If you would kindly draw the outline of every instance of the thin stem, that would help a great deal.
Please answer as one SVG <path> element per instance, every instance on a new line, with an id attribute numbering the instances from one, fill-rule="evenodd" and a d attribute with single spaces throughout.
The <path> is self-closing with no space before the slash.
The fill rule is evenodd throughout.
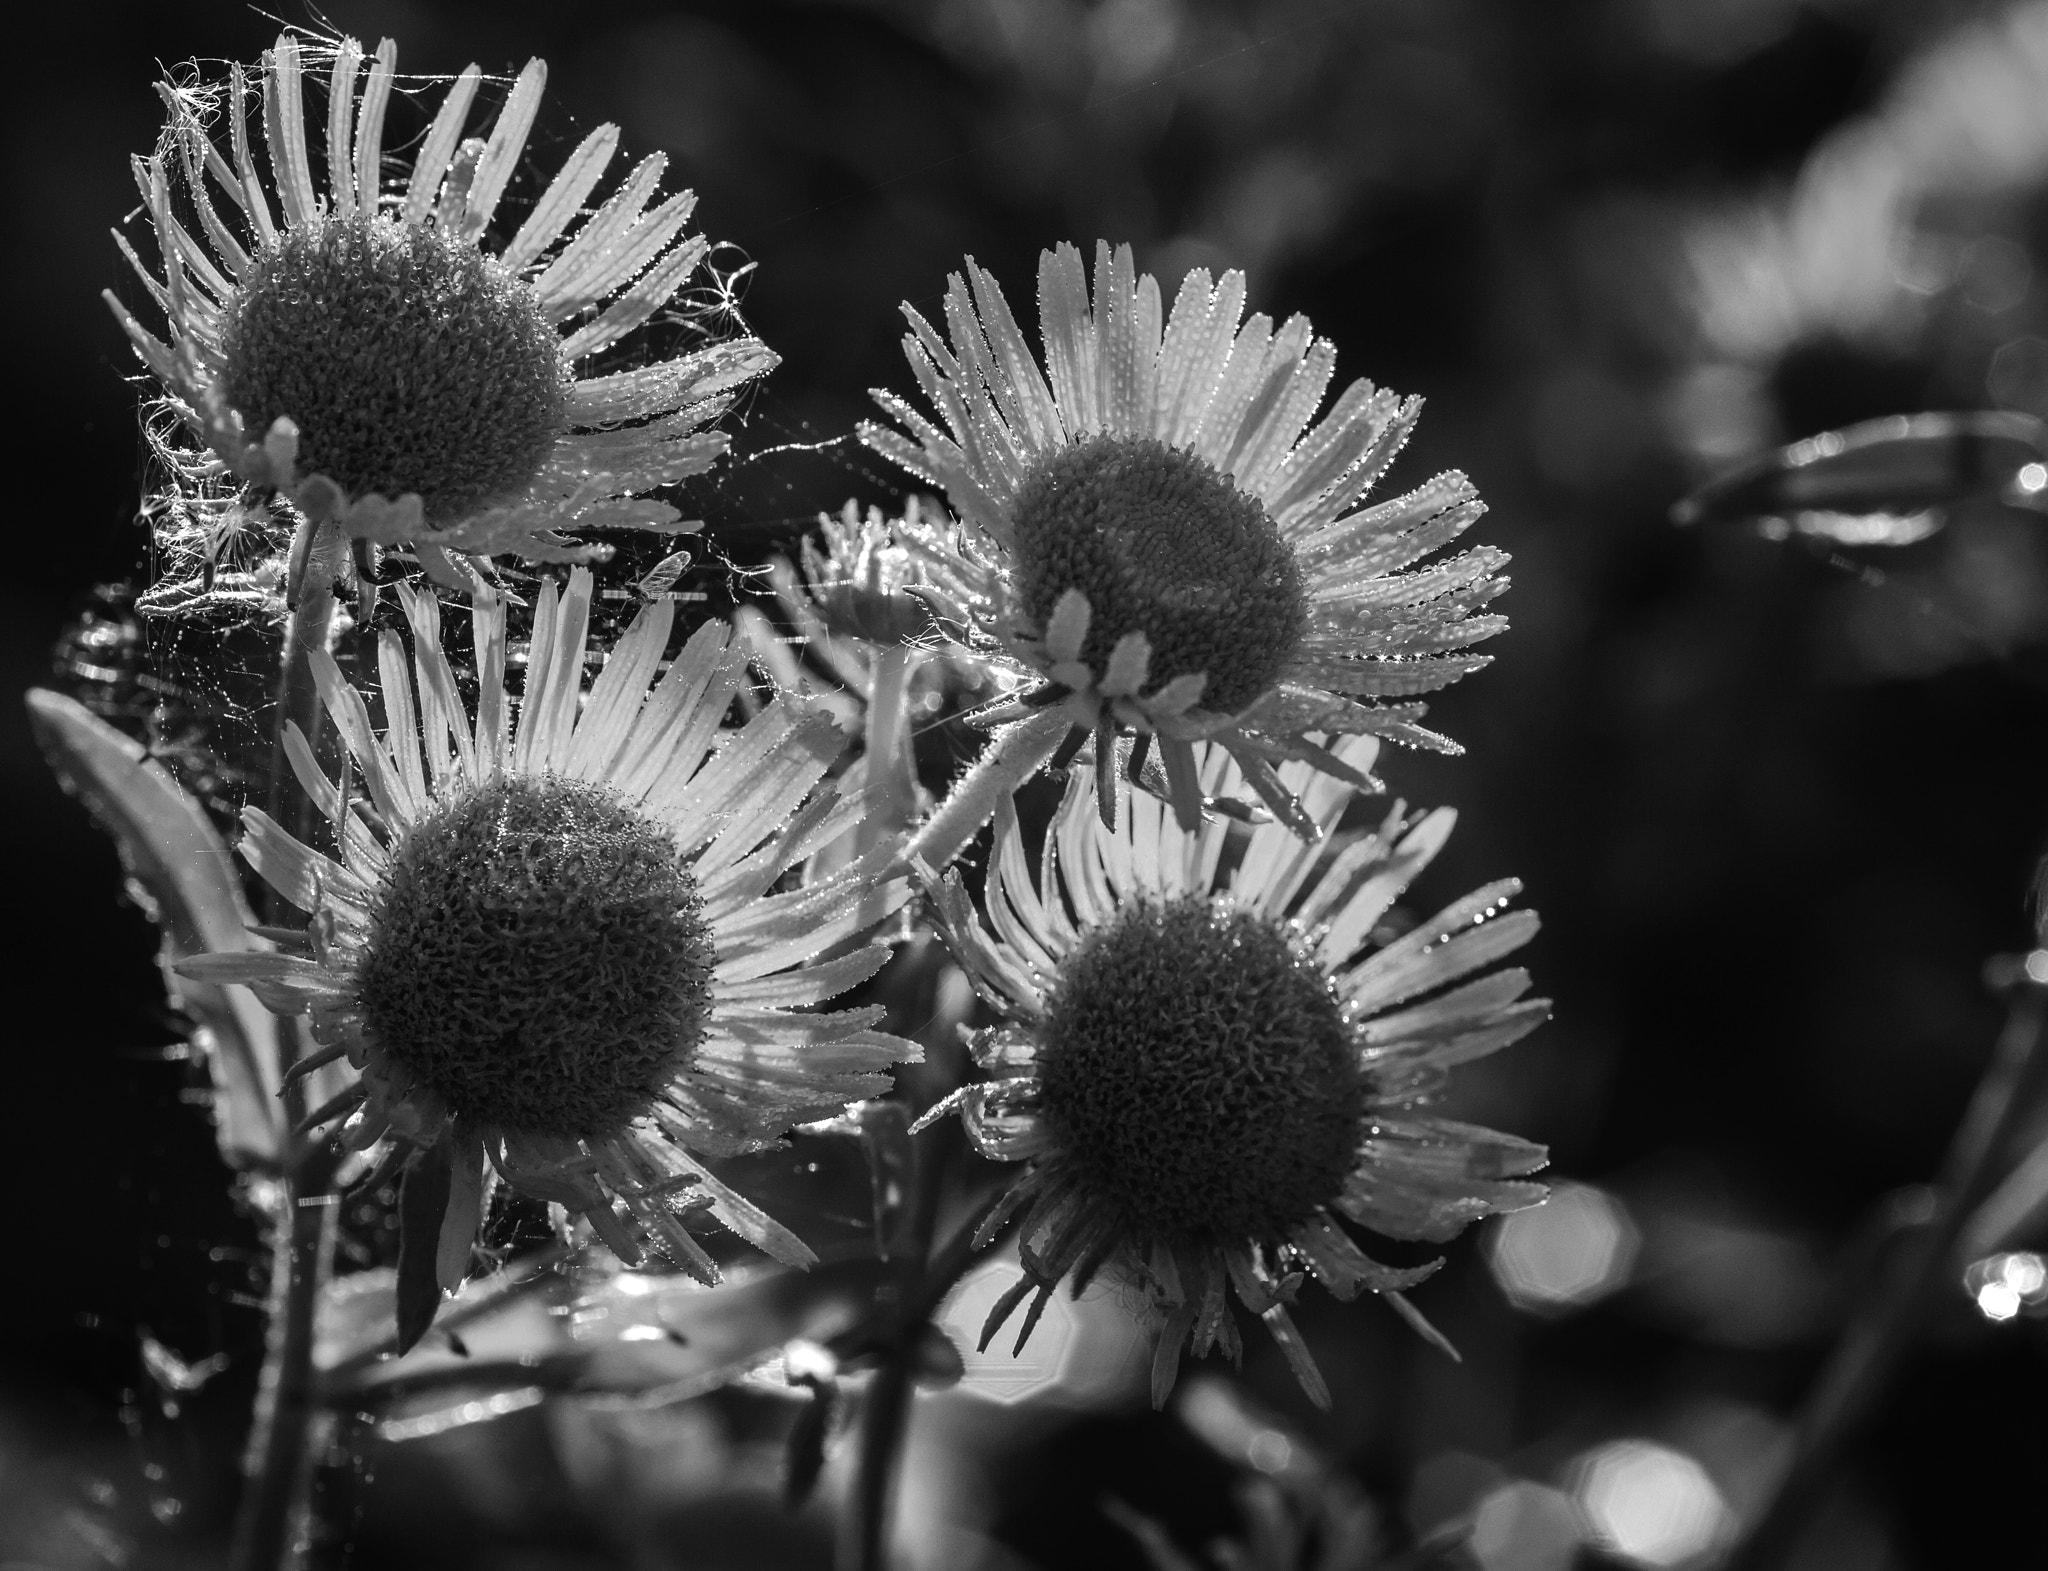
<path id="1" fill-rule="evenodd" d="M 904 1142 L 912 1164 L 911 1189 L 900 1254 L 895 1257 L 894 1279 L 877 1295 L 887 1329 L 880 1341 L 880 1362 L 865 1394 L 853 1500 L 842 1527 L 838 1559 L 843 1571 L 882 1571 L 886 1564 L 890 1498 L 909 1416 L 912 1364 L 924 1317 L 913 1320 L 902 1313 L 907 1303 L 920 1297 L 944 1164 L 916 1142 Z"/>
<path id="2" fill-rule="evenodd" d="M 1869 1311 L 1848 1327 L 1805 1406 L 1791 1463 L 1762 1512 L 1726 1562 L 1726 1571 L 1770 1571 L 1790 1551 L 1826 1488 L 1840 1453 L 1872 1411 L 1919 1325 L 1951 1278 L 1958 1241 L 1966 1222 L 1997 1180 L 1997 1159 L 2048 1075 L 2048 1055 L 2040 1051 L 2048 997 L 2039 985 L 2020 984 L 1994 1056 L 1953 1139 L 1945 1164 L 1939 1205 L 1900 1273 L 1874 1296 Z"/>
<path id="3" fill-rule="evenodd" d="M 313 1355 L 317 1308 L 331 1269 L 339 1199 L 332 1191 L 336 1159 L 323 1143 L 292 1141 L 285 1157 L 280 1215 L 274 1217 L 272 1282 L 266 1347 L 245 1461 L 246 1486 L 237 1517 L 230 1564 L 233 1571 L 279 1571 L 300 1559 L 311 1474 L 311 1439 L 320 1409 Z M 304 840 L 310 838 L 311 802 L 293 798 L 284 742 L 287 724 L 296 724 L 311 744 L 317 742 L 320 707 L 311 669 L 312 651 L 325 651 L 333 631 L 335 553 L 346 545 L 333 525 L 305 521 L 292 558 L 305 564 L 283 643 L 275 699 L 266 804 L 271 817 Z M 278 1034 L 279 1074 L 291 1068 L 304 1045 L 301 1021 L 283 1021 Z M 304 1079 L 285 1087 L 281 1117 L 288 1130 L 304 1115 L 307 1086 Z M 286 912 L 280 896 L 267 891 L 266 917 L 278 923 Z"/>
<path id="4" fill-rule="evenodd" d="M 903 646 L 878 646 L 873 657 L 865 724 L 864 755 L 871 808 L 858 833 L 857 850 L 861 853 L 910 824 L 916 814 L 916 777 L 907 728 L 909 687 L 918 655 Z"/>
<path id="5" fill-rule="evenodd" d="M 844 1571 L 883 1571 L 887 1564 L 887 1534 L 890 1518 L 889 1506 L 902 1442 L 906 1432 L 911 1392 L 911 1366 L 906 1356 L 886 1356 L 872 1378 L 864 1398 L 854 1494 L 848 1518 L 843 1525 L 839 1563 Z"/>
<path id="6" fill-rule="evenodd" d="M 309 520 L 300 526 L 304 548 L 310 562 L 289 617 L 275 692 L 269 771 L 266 786 L 266 810 L 272 818 L 302 840 L 307 840 L 313 804 L 302 796 L 290 807 L 292 779 L 284 747 L 287 725 L 295 723 L 311 745 L 318 746 L 322 710 L 309 664 L 312 650 L 326 651 L 333 632 L 335 599 L 330 558 L 341 539 L 332 524 L 315 525 Z M 266 890 L 266 921 L 283 922 L 287 908 L 274 890 Z"/>
<path id="7" fill-rule="evenodd" d="M 246 1463 L 247 1484 L 236 1520 L 230 1571 L 279 1571 L 298 1562 L 305 1546 L 305 1510 L 312 1469 L 310 1439 L 320 1408 L 313 1363 L 316 1311 L 332 1258 L 339 1197 L 326 1191 L 325 1162 L 315 1162 L 283 1185 L 282 1215 L 276 1218 L 269 1330 Z"/>
<path id="8" fill-rule="evenodd" d="M 963 776 L 905 849 L 904 861 L 920 861 L 936 872 L 950 862 L 994 814 L 999 802 L 1050 759 L 1073 724 L 1060 707 L 1052 706 L 997 732 L 977 763 Z"/>
<path id="9" fill-rule="evenodd" d="M 1002 1203 L 1001 1193 L 986 1207 L 978 1208 L 928 1261 L 922 1259 L 936 1219 L 939 1162 L 920 1162 L 915 1229 L 919 1240 L 909 1280 L 900 1284 L 892 1302 L 836 1349 L 845 1358 L 880 1350 L 880 1362 L 865 1395 L 853 1497 L 842 1528 L 839 1552 L 840 1571 L 885 1571 L 890 1498 L 909 1415 L 917 1355 L 933 1314 L 982 1252 L 973 1241 L 993 1207 Z"/>

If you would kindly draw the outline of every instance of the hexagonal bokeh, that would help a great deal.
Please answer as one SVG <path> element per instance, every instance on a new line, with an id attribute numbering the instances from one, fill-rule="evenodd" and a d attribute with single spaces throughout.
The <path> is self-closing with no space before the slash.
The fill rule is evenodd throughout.
<path id="1" fill-rule="evenodd" d="M 996 1256 L 967 1274 L 941 1311 L 940 1323 L 961 1350 L 966 1370 L 960 1387 L 986 1399 L 1006 1404 L 1020 1401 L 1060 1384 L 1069 1363 L 1079 1317 L 1075 1303 L 1062 1290 L 1053 1293 L 1021 1354 L 1011 1352 L 1031 1300 L 1019 1306 L 983 1352 L 976 1349 L 985 1319 L 1000 1298 L 1019 1280 L 1023 1269 L 1014 1257 Z"/>

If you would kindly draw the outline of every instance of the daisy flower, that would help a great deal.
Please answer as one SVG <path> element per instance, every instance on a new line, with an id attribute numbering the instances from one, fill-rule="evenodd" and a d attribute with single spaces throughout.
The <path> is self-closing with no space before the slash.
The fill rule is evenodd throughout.
<path id="1" fill-rule="evenodd" d="M 397 589 L 414 637 L 410 672 L 397 634 L 381 632 L 377 652 L 387 729 L 375 732 L 365 700 L 323 652 L 311 656 L 322 699 L 353 762 L 339 782 L 327 778 L 294 727 L 286 751 L 299 782 L 333 827 L 338 856 L 305 846 L 257 808 L 244 811 L 243 857 L 312 923 L 288 951 L 200 956 L 180 968 L 195 979 L 245 983 L 276 1013 L 309 1015 L 318 1049 L 299 1070 L 345 1058 L 356 1078 L 307 1121 L 313 1128 L 345 1115 L 344 1140 L 359 1149 L 389 1135 L 408 1160 L 402 1209 L 411 1226 L 415 1185 L 429 1197 L 431 1264 L 443 1289 L 460 1283 L 480 1221 L 487 1173 L 580 1214 L 629 1263 L 648 1234 L 680 1265 L 710 1280 L 716 1269 L 670 1208 L 689 1189 L 734 1231 L 785 1263 L 809 1263 L 806 1246 L 715 1177 L 699 1159 L 762 1148 L 791 1128 L 888 1087 L 887 1066 L 918 1058 L 916 1045 L 872 1030 L 881 1009 L 812 1010 L 872 975 L 888 956 L 881 945 L 848 948 L 907 901 L 907 883 L 874 877 L 875 857 L 807 882 L 803 864 L 858 825 L 860 808 L 819 787 L 844 742 L 829 717 L 802 703 L 772 701 L 736 732 L 720 724 L 745 674 L 744 653 L 721 620 L 697 629 L 655 685 L 675 613 L 666 599 L 643 608 L 586 691 L 581 680 L 593 580 L 578 567 L 561 595 L 545 580 L 536 599 L 524 697 L 511 718 L 503 600 L 486 594 L 472 611 L 480 697 L 473 722 L 462 709 L 432 596 L 407 583 Z"/>
<path id="2" fill-rule="evenodd" d="M 108 302 L 201 448 L 170 455 L 188 510 L 243 517 L 247 496 L 277 493 L 311 521 L 332 521 L 353 538 L 410 547 L 436 578 L 459 587 L 445 552 L 587 562 L 607 553 L 564 534 L 573 528 L 681 528 L 675 509 L 637 496 L 707 468 L 727 439 L 702 429 L 777 358 L 752 337 L 722 342 L 655 364 L 621 362 L 622 345 L 657 312 L 667 312 L 704 261 L 708 242 L 685 231 L 695 200 L 688 191 L 655 201 L 665 159 L 645 158 L 593 212 L 584 210 L 618 147 L 618 128 L 602 125 L 581 142 L 508 239 L 492 230 L 539 107 L 547 68 L 535 59 L 519 75 L 487 135 L 465 138 L 481 77 L 473 64 L 451 84 L 404 178 L 387 183 L 384 146 L 397 51 L 388 39 L 368 61 L 353 39 L 337 46 L 327 78 L 325 138 L 309 137 L 301 44 L 287 34 L 263 57 L 259 109 L 271 179 L 260 175 L 249 126 L 252 90 L 237 64 L 225 90 L 163 84 L 169 118 L 156 154 L 133 164 L 162 258 L 159 277 L 116 235 L 170 326 L 166 343 L 109 294 Z"/>
<path id="3" fill-rule="evenodd" d="M 1287 1310 L 1306 1275 L 1344 1299 L 1372 1289 L 1435 1340 L 1402 1293 L 1436 1268 L 1394 1269 L 1368 1258 L 1342 1224 L 1405 1240 L 1447 1240 L 1476 1218 L 1538 1203 L 1544 1188 L 1521 1178 L 1546 1162 L 1542 1146 L 1425 1111 L 1449 1068 L 1511 1044 L 1547 1017 L 1548 1001 L 1524 999 L 1526 972 L 1485 969 L 1533 936 L 1536 916 L 1504 909 L 1520 885 L 1491 883 L 1394 938 L 1385 925 L 1391 906 L 1445 843 L 1455 815 L 1444 809 L 1410 818 L 1397 808 L 1376 831 L 1329 837 L 1353 792 L 1293 762 L 1281 774 L 1319 829 L 1311 845 L 1272 822 L 1245 833 L 1216 820 L 1185 832 L 1158 802 L 1133 793 L 1116 832 L 1096 823 L 1094 772 L 1074 772 L 1032 877 L 1013 808 L 1001 809 L 983 896 L 986 926 L 955 873 L 939 889 L 942 930 L 977 989 L 1006 1019 L 971 1043 L 988 1080 L 964 1087 L 925 1116 L 956 1108 L 983 1155 L 1028 1164 L 983 1232 L 1021 1207 L 1023 1277 L 990 1315 L 985 1342 L 1027 1295 L 1036 1294 L 1018 1349 L 1062 1277 L 1077 1295 L 1105 1267 L 1145 1296 L 1163 1325 L 1151 1377 L 1155 1404 L 1169 1394 L 1183 1350 L 1242 1352 L 1229 1296 L 1263 1319 L 1313 1400 L 1327 1406 L 1328 1392 Z M 1196 755 L 1205 789 L 1228 791 L 1233 762 L 1223 749 L 1204 743 Z M 1350 736 L 1336 750 L 1350 768 L 1369 768 L 1376 741 Z"/>
<path id="4" fill-rule="evenodd" d="M 906 356 L 941 425 L 886 390 L 874 394 L 903 430 L 867 423 L 861 435 L 876 450 L 944 491 L 973 543 L 961 564 L 981 640 L 1041 678 L 1037 691 L 990 722 L 1053 704 L 1073 725 L 1155 739 L 1183 828 L 1200 818 L 1192 743 L 1211 737 L 1230 751 L 1245 782 L 1302 834 L 1309 819 L 1277 782 L 1274 764 L 1297 758 L 1376 790 L 1309 733 L 1373 734 L 1452 751 L 1453 744 L 1415 724 L 1423 706 L 1405 700 L 1453 682 L 1489 659 L 1459 650 L 1502 629 L 1505 618 L 1477 613 L 1504 588 L 1505 553 L 1485 546 L 1424 568 L 1415 566 L 1464 531 L 1484 510 L 1465 476 L 1447 472 L 1405 496 L 1361 506 L 1414 427 L 1421 404 L 1357 380 L 1316 420 L 1336 354 L 1297 314 L 1276 331 L 1264 314 L 1244 319 L 1244 276 L 1190 272 L 1168 316 L 1156 280 L 1135 273 L 1131 248 L 1097 244 L 1092 305 L 1080 253 L 1068 244 L 1041 256 L 1038 282 L 1043 368 L 1032 354 L 994 277 L 973 263 L 951 278 L 944 311 L 950 343 L 907 304 Z"/>

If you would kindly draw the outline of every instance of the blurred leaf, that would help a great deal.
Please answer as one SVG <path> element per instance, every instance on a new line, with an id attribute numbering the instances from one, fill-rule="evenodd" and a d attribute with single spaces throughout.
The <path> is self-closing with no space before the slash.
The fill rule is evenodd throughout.
<path id="1" fill-rule="evenodd" d="M 567 1272 L 520 1276 L 507 1287 L 499 1276 L 470 1284 L 442 1312 L 443 1328 L 459 1323 L 469 1357 L 458 1356 L 444 1337 L 417 1338 L 403 1357 L 365 1362 L 393 1311 L 395 1282 L 390 1272 L 361 1273 L 334 1284 L 322 1311 L 329 1400 L 357 1405 L 379 1398 L 417 1413 L 419 1398 L 444 1403 L 451 1388 L 471 1392 L 533 1387 L 553 1391 L 629 1393 L 677 1401 L 731 1384 L 772 1365 L 790 1342 L 824 1340 L 865 1312 L 881 1273 L 876 1262 L 864 1259 L 800 1271 L 773 1268 L 710 1288 L 686 1276 L 622 1270 L 592 1283 Z"/>
<path id="2" fill-rule="evenodd" d="M 440 1234 L 451 1191 L 450 1144 L 444 1139 L 422 1150 L 407 1167 L 400 1186 L 400 1253 L 396 1285 L 397 1347 L 401 1354 L 414 1347 L 431 1326 L 442 1299 L 437 1263 Z"/>
<path id="3" fill-rule="evenodd" d="M 140 1351 L 144 1369 L 162 1392 L 177 1395 L 198 1391 L 230 1363 L 229 1354 L 218 1352 L 195 1362 L 189 1362 L 151 1335 L 143 1333 L 140 1339 Z"/>
<path id="4" fill-rule="evenodd" d="M 2007 410 L 1888 417 L 1809 437 L 1759 457 L 1708 483 L 1673 507 L 1673 520 L 1681 525 L 1752 524 L 1779 538 L 1795 535 L 1851 546 L 1901 546 L 1926 538 L 1944 526 L 1946 506 L 1987 497 L 2036 511 L 2048 510 L 2048 425 L 2032 416 Z"/>
<path id="5" fill-rule="evenodd" d="M 913 1224 L 910 1200 L 914 1187 L 916 1155 L 909 1135 L 910 1111 L 898 1101 L 879 1100 L 868 1102 L 859 1109 L 861 1138 L 868 1165 L 872 1196 L 874 1237 L 877 1254 L 884 1260 L 895 1260 L 913 1246 L 908 1233 Z"/>
<path id="6" fill-rule="evenodd" d="M 708 1161 L 704 1164 L 719 1180 L 742 1193 L 797 1234 L 824 1260 L 857 1256 L 872 1260 L 875 1248 L 868 1168 L 855 1117 L 805 1127 L 793 1132 L 787 1147 Z"/>
<path id="7" fill-rule="evenodd" d="M 63 694 L 37 688 L 26 694 L 31 719 L 49 762 L 67 791 L 77 796 L 118 847 L 132 895 L 163 935 L 159 958 L 168 996 L 196 1022 L 191 1041 L 204 1055 L 214 1085 L 217 1138 L 226 1161 L 240 1167 L 276 1165 L 283 1143 L 277 1022 L 246 990 L 179 978 L 171 968 L 180 961 L 200 953 L 267 949 L 269 944 L 247 931 L 251 917 L 229 851 L 202 809 L 142 747 Z"/>
<path id="8" fill-rule="evenodd" d="M 964 1359 L 959 1347 L 942 1327 L 929 1323 L 923 1328 L 913 1354 L 912 1373 L 917 1384 L 924 1389 L 948 1389 L 960 1383 L 965 1373 Z"/>
<path id="9" fill-rule="evenodd" d="M 793 1507 L 802 1505 L 814 1491 L 825 1460 L 825 1445 L 840 1404 L 840 1393 L 837 1381 L 823 1380 L 813 1384 L 811 1399 L 804 1407 L 791 1430 L 788 1442 L 784 1496 L 786 1503 Z"/>
<path id="10" fill-rule="evenodd" d="M 2034 1146 L 1978 1208 L 1966 1226 L 1957 1252 L 1962 1259 L 1974 1259 L 2019 1246 L 2033 1246 L 2041 1241 L 2044 1221 L 2048 1221 L 2048 1142 Z"/>

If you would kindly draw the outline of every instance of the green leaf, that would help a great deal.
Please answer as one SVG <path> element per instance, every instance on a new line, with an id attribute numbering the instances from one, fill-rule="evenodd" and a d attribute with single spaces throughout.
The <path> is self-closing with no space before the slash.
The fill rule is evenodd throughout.
<path id="1" fill-rule="evenodd" d="M 1996 498 L 2010 506 L 2039 512 L 2048 498 L 2048 426 L 2032 415 L 2009 410 L 1890 416 L 1805 438 L 1732 468 L 1675 505 L 1672 518 L 1683 526 L 1765 523 L 1768 538 L 1809 537 L 1827 544 L 1882 547 L 1913 544 L 1943 527 L 1946 507 L 1977 498 Z"/>
<path id="2" fill-rule="evenodd" d="M 489 1278 L 471 1282 L 442 1310 L 442 1325 L 459 1324 L 470 1357 L 457 1357 L 440 1336 L 427 1338 L 403 1358 L 377 1360 L 378 1329 L 391 1323 L 393 1282 L 388 1272 L 366 1272 L 338 1280 L 323 1307 L 323 1398 L 332 1404 L 379 1411 L 415 1411 L 449 1394 L 531 1387 L 542 1390 L 650 1394 L 675 1402 L 740 1382 L 769 1367 L 792 1342 L 828 1340 L 858 1319 L 871 1305 L 884 1268 L 869 1258 L 822 1264 L 808 1272 L 762 1266 L 713 1288 L 680 1274 L 543 1269 L 538 1276 L 516 1261 L 514 1291 Z"/>
<path id="3" fill-rule="evenodd" d="M 133 897 L 161 930 L 160 961 L 169 998 L 196 1022 L 191 1041 L 203 1054 L 214 1085 L 217 1136 L 223 1155 L 235 1167 L 275 1167 L 286 1135 L 277 1092 L 280 1081 L 278 1024 L 245 989 L 177 977 L 171 967 L 197 954 L 267 949 L 269 944 L 247 931 L 252 920 L 228 849 L 198 803 L 135 741 L 106 724 L 75 700 L 51 690 L 34 689 L 26 695 L 32 723 L 55 774 L 117 844 Z"/>
<path id="4" fill-rule="evenodd" d="M 452 1181 L 449 1145 L 444 1139 L 420 1152 L 406 1168 L 400 1188 L 400 1253 L 397 1275 L 396 1308 L 399 1353 L 409 1351 L 430 1328 L 443 1298 L 437 1264 L 442 1223 L 449 1204 Z"/>
<path id="5" fill-rule="evenodd" d="M 875 1246 L 878 1257 L 886 1261 L 900 1258 L 913 1247 L 911 1195 L 915 1186 L 916 1153 L 908 1133 L 911 1115 L 901 1102 L 878 1100 L 863 1104 L 858 1110 L 861 1139 L 869 1168 Z"/>
<path id="6" fill-rule="evenodd" d="M 784 1498 L 787 1505 L 795 1508 L 806 1502 L 815 1489 L 825 1460 L 825 1444 L 841 1401 L 838 1383 L 832 1380 L 823 1380 L 813 1384 L 811 1399 L 802 1410 L 791 1430 L 787 1444 Z"/>

